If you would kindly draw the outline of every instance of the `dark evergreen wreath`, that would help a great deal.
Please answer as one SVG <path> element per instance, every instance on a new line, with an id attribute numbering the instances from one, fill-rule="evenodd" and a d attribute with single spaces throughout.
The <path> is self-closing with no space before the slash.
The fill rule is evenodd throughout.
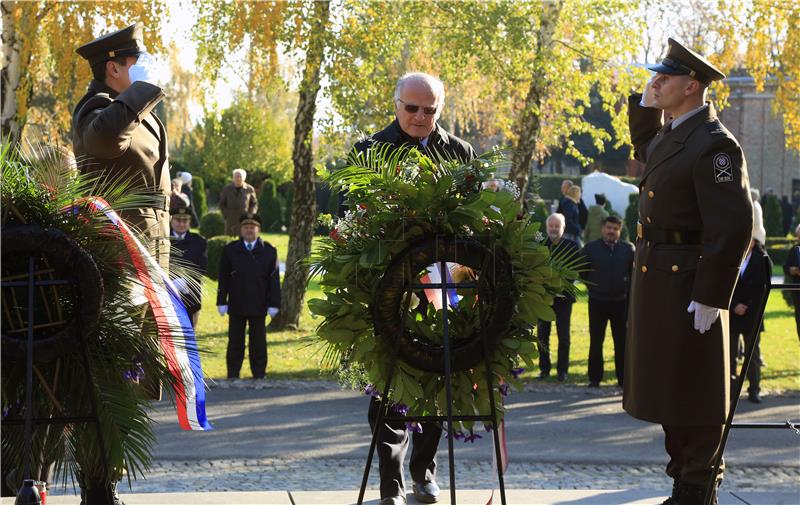
<path id="1" fill-rule="evenodd" d="M 576 278 L 571 258 L 553 258 L 544 244 L 539 224 L 522 212 L 515 184 L 493 179 L 493 174 L 508 167 L 502 152 L 495 150 L 468 163 L 430 159 L 414 149 L 397 149 L 384 145 L 350 157 L 345 168 L 322 176 L 334 187 L 346 192 L 349 209 L 341 219 L 324 216 L 322 221 L 335 227 L 312 256 L 312 275 L 318 275 L 325 298 L 309 300 L 310 311 L 321 320 L 315 335 L 326 347 L 322 365 L 339 370 L 345 381 L 382 392 L 387 382 L 391 359 L 400 351 L 391 384 L 390 399 L 400 410 L 419 415 L 441 415 L 445 405 L 441 342 L 443 315 L 420 293 L 412 292 L 411 284 L 419 282 L 428 265 L 442 260 L 459 264 L 455 281 L 474 281 L 478 289 L 458 289 L 459 303 L 448 312 L 449 335 L 453 343 L 452 371 L 453 414 L 488 413 L 490 408 L 481 338 L 481 317 L 496 389 L 506 395 L 510 384 L 520 386 L 518 378 L 523 362 L 532 368 L 536 350 L 533 328 L 538 319 L 553 320 L 553 295 L 572 288 L 571 280 Z M 501 190 L 482 189 L 483 183 L 491 179 Z M 472 424 L 464 422 L 462 428 L 471 432 Z"/>

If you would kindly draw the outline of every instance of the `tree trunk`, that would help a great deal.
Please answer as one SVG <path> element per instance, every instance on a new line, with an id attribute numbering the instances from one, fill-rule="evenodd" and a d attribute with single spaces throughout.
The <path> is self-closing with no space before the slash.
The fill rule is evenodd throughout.
<path id="1" fill-rule="evenodd" d="M 0 110 L 1 123 L 0 128 L 3 139 L 8 137 L 13 144 L 19 140 L 20 126 L 17 115 L 18 111 L 17 94 L 21 76 L 20 57 L 21 42 L 16 33 L 16 24 L 14 20 L 14 12 L 18 7 L 17 2 L 4 0 L 0 4 L 3 25 L 2 34 L 3 57 L 2 66 L 2 104 Z"/>
<path id="2" fill-rule="evenodd" d="M 548 50 L 552 43 L 562 4 L 561 2 L 549 2 L 544 5 L 540 21 L 540 25 L 537 35 L 537 52 L 533 67 L 534 69 L 523 109 L 519 115 L 514 128 L 516 142 L 512 157 L 512 165 L 509 175 L 509 180 L 515 181 L 520 190 L 520 199 L 524 200 L 528 184 L 532 158 L 535 148 L 540 128 L 540 120 L 541 108 L 546 91 L 548 77 L 541 69 L 545 68 L 544 62 L 548 57 Z"/>
<path id="3" fill-rule="evenodd" d="M 310 255 L 316 217 L 316 197 L 315 193 L 312 143 L 313 137 L 313 122 L 316 109 L 316 100 L 320 87 L 320 74 L 325 51 L 329 18 L 329 1 L 320 1 L 314 3 L 314 17 L 310 25 L 309 40 L 303 77 L 299 92 L 299 100 L 295 123 L 293 154 L 294 173 L 293 178 L 294 194 L 292 208 L 292 219 L 289 230 L 290 235 L 282 293 L 281 309 L 278 316 L 271 322 L 270 328 L 274 330 L 298 327 L 303 305 L 309 271 L 309 266 L 304 262 Z"/>

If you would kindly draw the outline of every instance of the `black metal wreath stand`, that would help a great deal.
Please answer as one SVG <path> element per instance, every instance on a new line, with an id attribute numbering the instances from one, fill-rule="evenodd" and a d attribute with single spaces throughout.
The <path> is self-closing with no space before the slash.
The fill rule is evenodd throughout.
<path id="1" fill-rule="evenodd" d="M 752 338 L 747 340 L 742 369 L 733 387 L 731 403 L 729 413 L 724 426 L 720 447 L 715 461 L 714 470 L 708 482 L 704 501 L 705 505 L 713 505 L 714 490 L 717 484 L 717 476 L 721 464 L 729 433 L 732 428 L 741 429 L 786 429 L 793 430 L 795 434 L 800 435 L 799 423 L 788 420 L 781 422 L 757 423 L 733 423 L 735 413 L 748 369 L 751 363 L 755 347 L 760 337 L 760 330 L 769 297 L 772 290 L 800 290 L 800 284 L 778 284 L 772 285 L 770 281 L 772 273 L 769 269 L 770 264 L 768 261 L 766 274 L 767 282 L 766 289 L 759 308 L 759 312 L 754 325 Z"/>
<path id="2" fill-rule="evenodd" d="M 32 454 L 33 424 L 58 425 L 76 423 L 95 423 L 101 452 L 105 454 L 105 446 L 98 416 L 96 400 L 93 391 L 89 394 L 90 402 L 90 412 L 88 416 L 66 416 L 34 417 L 33 408 L 34 323 L 35 319 L 34 307 L 36 287 L 67 285 L 73 283 L 68 280 L 45 279 L 40 281 L 36 279 L 35 256 L 28 256 L 28 274 L 26 280 L 14 281 L 2 281 L 2 287 L 27 287 L 27 321 L 25 414 L 24 419 L 5 418 L 2 424 L 11 425 L 24 424 L 23 470 L 23 481 L 32 479 Z M 88 349 L 85 336 L 80 330 L 80 322 L 78 317 L 77 326 L 77 332 L 82 360 L 86 370 L 89 370 Z M 34 497 L 24 494 L 28 490 L 23 486 L 20 490 L 15 503 L 24 505 L 28 503 L 39 503 L 38 496 Z"/>
<path id="3" fill-rule="evenodd" d="M 434 287 L 441 289 L 443 326 L 442 343 L 444 351 L 444 361 L 443 365 L 447 406 L 445 416 L 389 416 L 388 411 L 391 403 L 387 400 L 396 363 L 399 357 L 399 349 L 396 350 L 389 367 L 388 379 L 379 402 L 379 406 L 358 498 L 357 505 L 362 505 L 375 449 L 378 441 L 381 426 L 384 421 L 411 422 L 447 422 L 450 504 L 456 505 L 456 490 L 453 443 L 453 421 L 480 421 L 492 423 L 497 471 L 502 505 L 506 505 L 499 435 L 499 423 L 495 401 L 490 358 L 486 344 L 486 337 L 483 317 L 479 317 L 481 324 L 481 338 L 486 369 L 486 376 L 491 412 L 487 415 L 452 415 L 451 347 L 448 323 L 448 289 L 469 288 L 477 288 L 476 282 L 458 283 L 448 283 L 445 273 L 447 267 L 445 261 L 439 261 L 439 268 L 442 273 L 440 283 L 413 283 L 412 289 L 424 289 Z M 482 304 L 478 304 L 482 316 Z"/>

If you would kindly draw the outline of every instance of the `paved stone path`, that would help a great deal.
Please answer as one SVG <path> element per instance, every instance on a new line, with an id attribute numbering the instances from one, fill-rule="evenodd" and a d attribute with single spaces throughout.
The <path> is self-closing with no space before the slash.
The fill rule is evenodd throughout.
<path id="1" fill-rule="evenodd" d="M 258 460 L 158 461 L 145 480 L 134 481 L 133 493 L 184 491 L 242 491 L 299 490 L 314 491 L 359 489 L 365 460 L 345 459 L 304 460 L 267 458 Z M 672 482 L 664 475 L 663 465 L 588 465 L 561 463 L 531 463 L 519 462 L 511 464 L 505 476 L 506 488 L 513 489 L 619 489 L 641 488 L 669 490 Z M 774 491 L 797 491 L 800 486 L 800 467 L 763 467 L 733 468 L 726 475 L 724 488 L 729 491 L 767 490 Z M 496 485 L 496 474 L 490 462 L 466 461 L 456 460 L 457 485 L 459 489 L 489 489 Z M 446 458 L 440 458 L 439 484 L 448 486 L 449 473 Z M 377 465 L 370 472 L 370 489 L 377 489 Z"/>

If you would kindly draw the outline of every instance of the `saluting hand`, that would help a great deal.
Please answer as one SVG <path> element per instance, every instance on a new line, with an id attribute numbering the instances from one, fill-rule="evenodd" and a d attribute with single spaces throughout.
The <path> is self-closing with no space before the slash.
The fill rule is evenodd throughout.
<path id="1" fill-rule="evenodd" d="M 642 98 L 639 104 L 643 107 L 651 108 L 655 107 L 655 101 L 653 95 L 652 85 L 655 79 L 657 74 L 654 74 L 651 78 L 647 83 L 644 89 L 642 94 Z"/>
<path id="2" fill-rule="evenodd" d="M 159 86 L 162 83 L 168 81 L 167 70 L 155 58 L 147 53 L 141 53 L 134 65 L 129 66 L 129 76 L 132 83 L 139 81 L 143 81 L 153 85 Z"/>

